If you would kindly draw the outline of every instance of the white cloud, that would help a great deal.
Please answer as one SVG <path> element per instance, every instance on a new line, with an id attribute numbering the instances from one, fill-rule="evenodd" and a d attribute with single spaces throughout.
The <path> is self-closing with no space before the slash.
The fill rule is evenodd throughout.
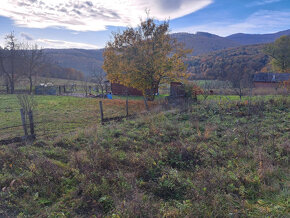
<path id="1" fill-rule="evenodd" d="M 257 12 L 256 12 L 243 21 L 231 22 L 216 22 L 208 23 L 205 25 L 197 25 L 176 30 L 175 32 L 187 32 L 194 33 L 200 31 L 208 32 L 222 36 L 225 36 L 236 33 L 249 33 L 253 34 L 260 33 L 271 33 L 285 29 L 290 29 L 290 11 L 283 12 L 279 11 L 274 11 L 262 10 Z"/>
<path id="2" fill-rule="evenodd" d="M 18 42 L 21 43 L 25 43 L 29 42 L 31 44 L 37 44 L 39 47 L 44 48 L 64 49 L 74 48 L 87 49 L 100 49 L 100 47 L 96 45 L 78 42 L 67 41 L 63 40 L 47 39 L 44 38 L 34 39 L 34 37 L 26 33 L 20 33 L 20 36 Z M 5 45 L 5 35 L 1 35 L 0 33 L 0 47 L 4 47 Z"/>
<path id="3" fill-rule="evenodd" d="M 90 49 L 99 49 L 99 47 L 95 45 L 83 43 L 75 42 L 65 41 L 61 40 L 43 39 L 38 39 L 33 42 L 37 43 L 40 47 L 47 48 L 64 49 L 73 48 Z"/>
<path id="4" fill-rule="evenodd" d="M 145 10 L 150 9 L 150 15 L 159 20 L 163 20 L 169 18 L 174 19 L 189 14 L 207 6 L 213 2 L 213 0 L 127 0 L 80 0 L 76 1 L 72 0 L 16 0 L 1 0 L 0 9 L 0 15 L 8 17 L 14 20 L 15 24 L 22 27 L 36 28 L 59 27 L 77 31 L 94 31 L 105 30 L 107 26 L 136 26 L 139 22 L 141 17 L 145 17 Z"/>
<path id="5" fill-rule="evenodd" d="M 259 6 L 268 4 L 275 3 L 282 1 L 283 0 L 261 0 L 259 1 L 255 1 L 251 3 L 250 3 L 247 5 L 248 7 Z"/>
<path id="6" fill-rule="evenodd" d="M 33 37 L 26 33 L 21 33 L 20 35 L 24 40 L 28 41 L 32 41 L 33 39 Z"/>

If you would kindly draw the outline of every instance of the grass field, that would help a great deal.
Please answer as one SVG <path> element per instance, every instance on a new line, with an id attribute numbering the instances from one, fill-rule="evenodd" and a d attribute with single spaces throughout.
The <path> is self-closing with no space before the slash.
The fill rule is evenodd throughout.
<path id="1" fill-rule="evenodd" d="M 135 119 L 109 123 L 103 126 L 94 124 L 99 122 L 92 119 L 97 114 L 98 104 L 96 99 L 42 96 L 37 98 L 39 115 L 54 120 L 54 128 L 59 137 L 41 138 L 30 144 L 0 146 L 0 217 L 25 217 L 29 216 L 40 217 L 289 217 L 290 180 L 289 175 L 290 101 L 289 97 L 269 96 L 265 99 L 257 96 L 252 102 L 245 100 L 239 103 L 234 96 L 220 101 L 218 96 L 190 105 L 187 110 L 175 108 L 168 111 L 151 112 Z M 124 104 L 123 100 L 105 101 L 106 112 L 119 113 Z M 16 96 L 1 96 L 1 107 L 10 109 L 17 106 Z M 13 124 L 17 112 L 5 112 L 1 111 L 1 125 Z M 68 120 L 78 121 L 79 126 L 64 127 L 63 123 Z M 142 101 L 134 101 L 135 110 L 141 110 Z M 73 131 L 69 135 L 63 133 Z"/>
<path id="2" fill-rule="evenodd" d="M 36 134 L 41 138 L 48 138 L 57 136 L 61 134 L 65 134 L 73 132 L 79 129 L 94 125 L 98 125 L 100 121 L 99 101 L 102 99 L 88 98 L 81 98 L 66 96 L 33 96 L 37 105 L 34 111 L 34 118 L 36 125 Z M 16 95 L 0 95 L 0 140 L 23 135 L 23 130 L 21 126 L 20 106 Z M 126 114 L 125 109 L 125 101 L 126 97 L 122 96 L 113 96 L 113 100 L 103 99 L 104 114 L 105 118 L 120 116 L 124 116 Z M 129 114 L 139 113 L 145 110 L 143 99 L 143 97 L 129 97 Z M 233 96 L 211 95 L 206 100 L 206 102 L 214 101 L 220 104 L 228 104 L 239 100 L 239 96 Z M 267 100 L 277 97 L 268 95 L 268 96 L 243 97 L 243 101 L 255 101 L 261 99 Z M 156 96 L 156 101 L 164 99 L 165 95 Z M 198 96 L 199 102 L 204 102 L 203 96 Z M 157 104 L 155 103 L 149 102 L 152 106 Z"/>
<path id="3" fill-rule="evenodd" d="M 101 99 L 89 98 L 80 98 L 65 96 L 34 96 L 37 105 L 34 111 L 34 115 L 36 124 L 36 134 L 40 137 L 50 138 L 51 137 L 72 132 L 79 128 L 83 128 L 94 125 L 99 125 L 100 119 L 99 102 Z M 22 127 L 7 129 L 2 129 L 8 127 L 21 125 L 20 108 L 16 95 L 0 95 L 0 139 L 3 139 L 23 135 L 23 131 Z M 105 118 L 126 115 L 125 106 L 125 99 L 119 99 L 109 100 L 103 99 L 102 98 Z M 145 111 L 143 99 L 138 100 L 131 98 L 129 100 L 129 114 Z"/>

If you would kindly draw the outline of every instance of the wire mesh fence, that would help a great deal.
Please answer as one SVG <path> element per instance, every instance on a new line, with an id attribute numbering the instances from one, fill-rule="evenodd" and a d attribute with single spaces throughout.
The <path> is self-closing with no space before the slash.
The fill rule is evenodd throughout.
<path id="1" fill-rule="evenodd" d="M 62 97 L 64 96 L 35 96 L 38 105 L 33 111 L 35 134 L 38 139 L 50 139 L 57 136 L 74 132 L 78 130 L 101 124 L 101 120 L 99 103 L 100 99 L 88 98 Z M 16 96 L 9 95 L 5 95 L 0 98 L 0 141 L 3 140 L 24 136 L 24 132 L 20 112 L 21 107 L 18 105 Z M 126 108 L 126 100 L 117 99 L 113 100 L 102 99 L 104 120 L 116 120 L 113 118 L 122 118 L 130 116 L 145 110 L 145 106 L 143 100 L 128 100 L 128 115 Z M 29 128 L 29 124 L 27 124 L 27 128 Z"/>

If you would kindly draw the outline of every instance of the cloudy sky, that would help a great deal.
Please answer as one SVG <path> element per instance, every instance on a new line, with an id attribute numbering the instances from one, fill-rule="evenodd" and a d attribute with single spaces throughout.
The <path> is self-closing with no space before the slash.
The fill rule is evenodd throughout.
<path id="1" fill-rule="evenodd" d="M 102 48 L 110 38 L 112 31 L 120 31 L 128 26 L 136 26 L 142 18 L 146 17 L 145 11 L 149 10 L 151 15 L 157 20 L 161 21 L 165 19 L 170 19 L 170 24 L 171 32 L 187 32 L 194 33 L 198 31 L 204 31 L 223 36 L 241 32 L 246 33 L 270 33 L 290 29 L 290 0 L 60 0 L 1 0 L 0 5 L 0 45 L 3 45 L 5 35 L 13 30 L 20 41 L 29 41 L 38 44 L 43 47 L 56 48 L 84 48 L 89 49 Z"/>

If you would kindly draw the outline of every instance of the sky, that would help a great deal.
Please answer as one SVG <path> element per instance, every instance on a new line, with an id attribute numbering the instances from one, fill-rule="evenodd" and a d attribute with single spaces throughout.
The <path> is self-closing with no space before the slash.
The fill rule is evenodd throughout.
<path id="1" fill-rule="evenodd" d="M 19 41 L 24 42 L 35 43 L 44 48 L 75 48 L 94 49 L 103 48 L 108 40 L 111 40 L 112 32 L 122 31 L 127 27 L 136 27 L 140 22 L 140 20 L 146 18 L 146 10 L 157 22 L 170 19 L 170 29 L 172 33 L 179 32 L 187 32 L 191 33 L 202 32 L 208 32 L 222 36 L 226 36 L 237 33 L 246 33 L 257 34 L 272 33 L 284 30 L 290 29 L 290 0 L 60 0 L 1 0 L 0 5 L 0 46 L 4 46 L 5 42 L 5 35 L 13 31 Z"/>

